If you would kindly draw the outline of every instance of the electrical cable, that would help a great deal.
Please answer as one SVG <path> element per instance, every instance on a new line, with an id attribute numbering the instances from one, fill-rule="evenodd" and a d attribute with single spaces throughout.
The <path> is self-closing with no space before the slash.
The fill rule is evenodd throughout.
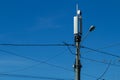
<path id="1" fill-rule="evenodd" d="M 96 52 L 100 53 L 111 56 L 115 57 L 120 58 L 120 56 L 118 55 L 117 55 L 110 53 L 102 51 L 95 49 L 90 48 L 83 46 L 80 47 L 83 48 Z"/>
<path id="2" fill-rule="evenodd" d="M 105 64 L 109 64 L 108 62 L 99 61 L 97 60 L 84 57 L 81 57 L 82 59 L 87 60 L 94 62 L 102 63 Z M 113 64 L 112 63 L 109 65 L 113 66 L 118 67 L 120 67 L 120 65 Z"/>
<path id="3" fill-rule="evenodd" d="M 93 59 L 87 58 L 80 56 L 81 58 L 87 60 L 97 62 L 105 64 L 109 64 L 109 63 L 101 61 L 100 61 Z M 74 54 L 70 48 L 68 49 L 71 54 Z M 110 64 L 113 66 L 120 67 L 120 65 Z"/>
<path id="4" fill-rule="evenodd" d="M 11 72 L 9 73 L 13 72 L 24 71 L 34 67 L 40 65 L 40 63 L 38 63 L 33 65 L 32 65 L 21 69 L 9 71 L 10 72 L 2 72 L 4 73 L 8 73 Z M 55 55 L 51 57 L 46 60 L 43 61 L 46 62 L 47 62 L 51 60 L 64 53 L 63 51 L 62 53 L 58 53 Z"/>
<path id="5" fill-rule="evenodd" d="M 110 62 L 105 70 L 100 77 L 95 80 L 97 80 L 101 79 L 107 72 L 110 67 L 111 63 L 111 60 Z"/>
<path id="6" fill-rule="evenodd" d="M 43 63 L 57 68 L 63 69 L 67 71 L 70 71 L 73 72 L 73 70 L 69 70 L 70 69 L 64 68 L 65 67 L 57 66 L 57 65 L 51 64 L 44 61 L 40 61 L 32 58 L 26 57 L 21 55 L 18 55 L 18 54 L 4 50 L 2 50 L 0 49 L 1 52 L 4 52 L 15 56 L 22 57 L 22 58 L 28 59 L 28 60 L 31 60 L 39 63 Z M 13 76 L 13 77 L 16 76 L 16 77 L 20 77 L 21 75 L 19 76 L 19 75 L 11 75 L 11 74 L 7 74 L 6 72 L 5 74 L 0 74 L 0 75 L 2 75 L 2 76 L 11 76 L 12 77 Z M 92 78 L 97 78 L 91 75 L 83 73 L 83 75 L 87 76 Z M 28 77 L 29 78 L 29 76 L 25 76 L 23 75 L 23 77 Z M 31 76 L 32 78 L 35 78 L 34 76 Z M 56 80 L 58 80 L 57 78 Z M 38 78 L 40 78 L 38 77 Z M 37 77 L 36 77 L 37 78 Z M 60 79 L 59 80 L 60 80 Z"/>
<path id="7" fill-rule="evenodd" d="M 2 46 L 75 46 L 72 44 L 66 44 L 68 45 L 64 44 L 0 44 Z"/>
<path id="8" fill-rule="evenodd" d="M 66 79 L 58 78 L 46 77 L 36 76 L 30 75 L 26 75 L 14 74 L 10 74 L 0 73 L 0 77 L 5 77 L 3 76 L 7 77 L 5 76 L 10 77 L 23 78 L 29 78 L 38 79 L 51 80 L 74 80 L 72 79 Z"/>
<path id="9" fill-rule="evenodd" d="M 87 77 L 96 79 L 97 77 L 89 74 L 83 73 L 82 74 L 82 75 L 87 76 Z"/>
<path id="10" fill-rule="evenodd" d="M 67 48 L 72 55 L 76 55 L 76 54 L 72 52 L 71 48 L 67 45 L 70 45 L 65 42 L 63 42 L 67 47 Z"/>
<path id="11" fill-rule="evenodd" d="M 95 76 L 84 73 L 82 73 L 82 75 L 92 78 L 96 79 L 98 77 Z M 74 54 L 71 49 L 70 47 L 69 49 L 68 49 L 71 54 Z M 82 56 L 81 58 L 83 58 Z"/>
<path id="12" fill-rule="evenodd" d="M 120 45 L 120 43 L 116 43 L 114 44 L 113 44 L 106 46 L 99 48 L 95 49 L 98 50 L 104 49 L 108 48 L 118 46 Z M 87 53 L 91 51 L 86 51 L 88 52 L 84 52 Z"/>
<path id="13" fill-rule="evenodd" d="M 83 75 L 89 77 L 97 79 L 96 78 L 98 79 L 96 80 L 102 79 L 102 78 L 105 74 L 110 66 L 110 65 L 120 67 L 120 65 L 111 64 L 111 62 L 109 63 L 104 62 L 91 59 L 83 57 L 80 58 L 91 61 L 93 61 L 101 63 L 108 64 L 108 66 L 103 74 L 98 78 L 92 75 L 87 74 L 83 73 L 82 72 Z M 72 50 L 69 48 L 70 49 L 69 51 L 71 54 Z M 104 80 L 104 79 L 103 78 L 103 80 Z"/>
<path id="14" fill-rule="evenodd" d="M 77 54 L 73 53 L 69 46 L 67 46 L 68 49 L 72 55 L 76 55 Z"/>
<path id="15" fill-rule="evenodd" d="M 45 62 L 46 61 L 42 61 L 28 57 L 20 55 L 17 54 L 9 51 L 3 50 L 0 49 L 0 52 L 2 52 L 12 55 L 16 56 L 30 60 L 36 62 L 46 64 L 50 66 L 54 67 L 68 71 L 73 71 L 69 69 L 64 67 L 53 64 Z"/>
<path id="16" fill-rule="evenodd" d="M 95 76 L 84 73 L 82 73 L 82 75 L 92 78 L 96 79 L 98 77 Z"/>
<path id="17" fill-rule="evenodd" d="M 103 49 L 112 47 L 119 46 L 120 44 L 120 43 L 114 43 L 116 44 L 112 44 L 104 47 L 99 48 L 99 49 Z"/>
<path id="18" fill-rule="evenodd" d="M 22 44 L 18 43 L 20 44 L 7 43 L 1 43 L 0 45 L 3 46 L 76 46 L 73 44 L 68 44 L 64 42 L 63 43 L 65 44 Z M 98 49 L 102 49 L 116 46 L 120 45 L 120 43 L 117 43 L 113 44 L 100 48 Z"/>
<path id="19" fill-rule="evenodd" d="M 75 46 L 73 44 L 69 45 L 67 44 L 67 45 L 66 44 L 0 44 L 0 45 L 3 45 L 3 46 L 67 46 L 68 47 L 68 49 L 72 54 L 75 54 L 72 51 L 69 46 Z M 99 49 L 109 48 L 109 47 L 112 47 L 120 44 L 115 44 L 105 47 Z M 107 55 L 111 55 L 111 56 L 119 57 L 119 56 L 116 56 L 112 54 L 112 55 L 111 54 L 107 54 Z M 97 50 L 94 50 L 92 49 L 92 51 L 102 52 Z M 6 52 L 5 50 L 2 50 L 2 52 Z M 43 63 L 44 61 L 40 61 L 40 64 L 41 62 Z M 24 57 L 25 58 L 24 56 L 19 56 L 19 57 Z M 89 48 L 89 50 L 91 50 L 91 48 Z M 15 55 L 15 56 L 18 56 L 18 55 Z M 116 65 L 116 66 L 119 66 L 119 65 Z M 7 53 L 9 52 L 7 51 Z M 106 52 L 104 54 L 106 54 Z M 83 48 L 83 45 L 82 48 Z M 37 61 L 37 62 L 39 62 Z M 86 48 L 86 47 L 85 47 Z M 88 48 L 87 48 L 88 49 Z M 103 53 L 103 52 L 102 53 Z M 27 58 L 28 59 L 28 58 Z M 31 59 L 30 59 L 31 60 Z M 90 59 L 89 59 L 90 60 Z M 32 60 L 33 61 L 33 60 Z M 36 61 L 36 60 L 35 60 Z M 94 60 L 95 61 L 95 60 Z M 98 62 L 98 61 L 97 61 Z M 108 64 L 108 63 L 107 63 Z"/>

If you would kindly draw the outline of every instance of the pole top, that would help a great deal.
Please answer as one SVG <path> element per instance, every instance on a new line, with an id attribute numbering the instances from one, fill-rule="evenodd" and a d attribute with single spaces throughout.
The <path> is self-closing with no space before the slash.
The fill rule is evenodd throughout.
<path id="1" fill-rule="evenodd" d="M 81 11 L 79 10 L 78 3 L 76 5 L 76 12 L 78 16 L 81 15 Z"/>

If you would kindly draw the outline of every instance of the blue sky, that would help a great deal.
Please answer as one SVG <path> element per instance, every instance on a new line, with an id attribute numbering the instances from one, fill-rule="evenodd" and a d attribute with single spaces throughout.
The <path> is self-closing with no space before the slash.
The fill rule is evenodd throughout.
<path id="1" fill-rule="evenodd" d="M 27 44 L 63 44 L 63 42 L 74 44 L 73 26 L 73 18 L 76 14 L 76 0 L 22 0 L 1 0 L 0 3 L 0 44 L 4 43 Z M 48 63 L 64 67 L 68 69 L 70 69 L 69 70 L 60 69 L 46 64 L 40 63 L 27 59 L 13 55 L 5 53 L 6 52 L 0 52 L 0 73 L 17 74 L 37 76 L 46 77 L 58 78 L 69 79 L 74 79 L 74 71 L 72 67 L 73 63 L 74 65 L 75 56 L 71 54 L 67 48 L 68 47 L 61 47 L 49 46 L 45 47 L 41 46 L 22 47 L 18 46 L 17 47 L 13 46 L 0 46 L 0 51 L 4 50 L 15 53 L 19 55 L 28 57 L 41 61 L 45 61 Z M 119 6 L 120 1 L 118 0 L 83 0 L 79 0 L 79 8 L 82 12 L 83 22 L 83 38 L 86 33 L 91 25 L 95 25 L 96 27 L 95 31 L 91 32 L 83 42 L 82 45 L 95 49 L 96 49 L 103 48 L 104 49 L 101 49 L 102 51 L 109 52 L 116 55 L 120 55 L 119 53 L 119 49 L 120 37 L 119 38 L 120 30 L 120 21 L 120 8 L 119 10 L 120 4 Z M 100 77 L 105 70 L 107 68 L 108 64 L 99 63 L 94 61 L 90 61 L 85 59 L 81 59 L 82 65 L 83 65 L 82 69 L 82 73 L 81 76 L 82 80 L 95 80 Z M 91 51 L 90 51 L 86 49 L 81 49 L 81 55 L 84 57 L 97 60 L 100 61 L 110 63 L 115 65 L 119 65 L 120 64 L 119 60 L 120 58 L 118 58 Z M 111 65 L 106 74 L 102 77 L 106 80 L 116 80 L 120 79 L 120 67 L 113 66 Z M 0 80 L 36 80 L 38 79 L 26 78 L 20 78 L 4 76 L 0 76 Z M 73 52 L 75 52 L 75 48 L 74 47 L 70 47 Z M 114 45 L 115 43 L 115 46 L 111 46 L 107 48 L 104 48 L 103 47 L 106 47 L 110 45 Z M 89 77 L 88 75 L 90 75 L 96 77 L 96 78 Z M 38 80 L 42 80 L 44 79 L 40 79 Z"/>

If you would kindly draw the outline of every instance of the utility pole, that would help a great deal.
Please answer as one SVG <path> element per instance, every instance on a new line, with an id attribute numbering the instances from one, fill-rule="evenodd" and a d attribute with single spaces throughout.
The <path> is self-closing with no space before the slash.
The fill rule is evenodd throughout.
<path id="1" fill-rule="evenodd" d="M 81 54 L 80 51 L 81 41 L 82 41 L 87 37 L 89 32 L 92 32 L 95 28 L 95 26 L 93 25 L 90 26 L 89 30 L 84 38 L 82 38 L 82 13 L 78 8 L 78 4 L 76 4 L 76 16 L 74 16 L 74 38 L 76 50 L 76 54 L 74 67 L 75 73 L 75 80 L 81 80 L 81 69 L 82 67 L 80 58 Z"/>
<path id="2" fill-rule="evenodd" d="M 81 80 L 80 74 L 81 76 L 80 72 L 81 74 L 81 69 L 82 67 L 80 59 L 80 46 L 82 35 L 82 14 L 80 10 L 78 10 L 78 3 L 76 6 L 76 12 L 77 12 L 75 17 L 74 15 L 74 38 L 76 49 L 76 55 L 74 67 L 75 71 L 75 80 Z"/>

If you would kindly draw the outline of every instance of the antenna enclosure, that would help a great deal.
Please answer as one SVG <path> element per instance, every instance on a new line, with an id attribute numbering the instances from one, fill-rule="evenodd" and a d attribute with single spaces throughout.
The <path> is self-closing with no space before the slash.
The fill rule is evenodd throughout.
<path id="1" fill-rule="evenodd" d="M 79 33 L 78 20 L 78 16 L 74 16 L 74 34 L 78 34 Z"/>

